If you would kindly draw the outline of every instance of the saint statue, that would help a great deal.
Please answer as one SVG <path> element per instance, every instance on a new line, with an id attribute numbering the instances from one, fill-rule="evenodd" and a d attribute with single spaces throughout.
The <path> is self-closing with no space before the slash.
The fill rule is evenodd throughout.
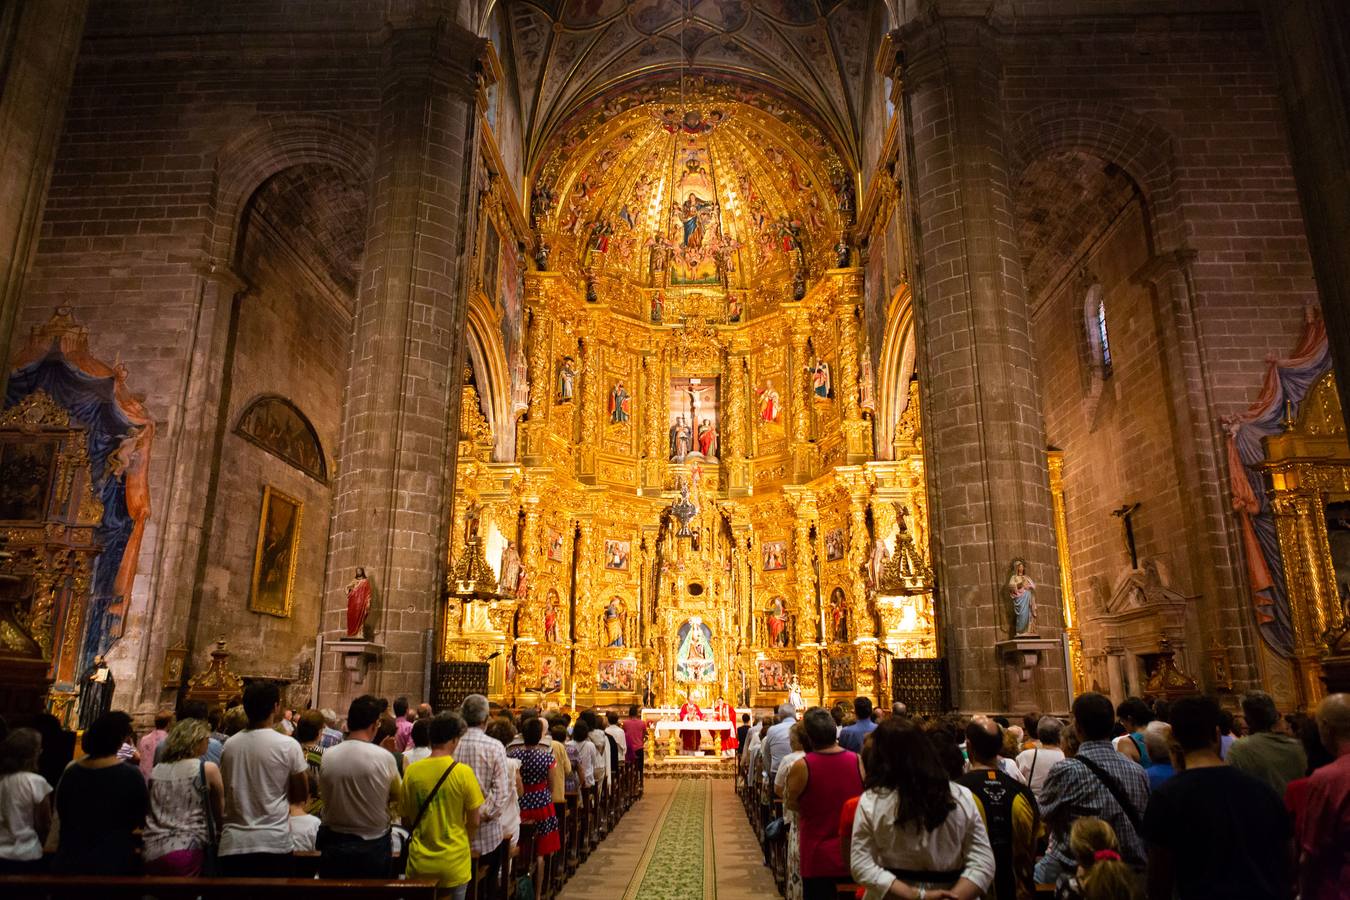
<path id="1" fill-rule="evenodd" d="M 698 434 L 698 442 L 699 452 L 706 457 L 712 457 L 716 455 L 717 449 L 718 431 L 708 418 L 704 418 L 700 424 Z"/>
<path id="2" fill-rule="evenodd" d="M 1014 622 L 1014 636 L 1025 634 L 1031 630 L 1031 624 L 1037 617 L 1035 598 L 1035 583 L 1026 573 L 1026 565 L 1024 559 L 1018 558 L 1012 561 L 1010 572 L 1006 587 L 1011 602 Z"/>
<path id="3" fill-rule="evenodd" d="M 361 639 L 364 635 L 364 626 L 371 608 L 372 589 L 363 567 L 356 567 L 354 580 L 347 585 L 347 639 Z"/>
<path id="4" fill-rule="evenodd" d="M 775 596 L 772 600 L 768 617 L 768 628 L 770 640 L 770 646 L 777 647 L 788 647 L 790 639 L 788 633 L 789 618 L 784 607 L 783 598 Z"/>
<path id="5" fill-rule="evenodd" d="M 775 390 L 770 379 L 765 387 L 755 390 L 759 400 L 760 421 L 765 424 L 776 423 L 781 415 L 781 401 L 779 393 Z"/>
<path id="6" fill-rule="evenodd" d="M 610 601 L 603 614 L 603 621 L 607 647 L 625 647 L 624 622 L 625 605 L 620 597 L 615 596 Z"/>
<path id="7" fill-rule="evenodd" d="M 874 541 L 868 565 L 868 570 L 872 588 L 876 592 L 880 592 L 880 585 L 881 575 L 886 563 L 891 558 L 891 552 L 885 540 L 878 536 Z"/>
<path id="8" fill-rule="evenodd" d="M 574 397 L 576 373 L 575 362 L 572 356 L 565 356 L 559 368 L 558 403 L 571 403 Z"/>
<path id="9" fill-rule="evenodd" d="M 670 461 L 681 462 L 690 453 L 692 436 L 690 427 L 686 424 L 683 416 L 677 416 L 676 423 L 669 429 L 669 439 Z"/>
<path id="10" fill-rule="evenodd" d="M 848 630 L 846 600 L 842 590 L 837 587 L 831 595 L 830 611 L 832 627 L 832 635 L 835 640 L 843 642 L 848 642 Z"/>
<path id="11" fill-rule="evenodd" d="M 800 713 L 805 707 L 801 692 L 801 687 L 798 678 L 794 672 L 788 684 L 788 702 Z"/>
<path id="12" fill-rule="evenodd" d="M 557 643 L 558 639 L 557 626 L 558 612 L 559 612 L 555 593 L 551 591 L 544 612 L 544 638 L 546 642 Z"/>
<path id="13" fill-rule="evenodd" d="M 513 541 L 508 540 L 501 553 L 500 559 L 498 592 L 504 596 L 514 596 L 520 581 L 521 573 L 521 559 Z"/>
<path id="14" fill-rule="evenodd" d="M 711 629 L 696 616 L 679 629 L 682 633 L 676 653 L 676 680 L 700 683 L 710 683 L 716 681 L 716 665 L 712 657 L 712 649 L 710 644 Z"/>
<path id="15" fill-rule="evenodd" d="M 812 377 L 813 391 L 817 397 L 829 399 L 832 395 L 832 388 L 830 368 L 827 361 L 820 359 L 814 368 Z"/>
<path id="16" fill-rule="evenodd" d="M 619 424 L 628 422 L 630 417 L 629 404 L 629 395 L 622 381 L 617 381 L 611 391 L 609 403 L 610 424 Z"/>
<path id="17" fill-rule="evenodd" d="M 100 655 L 95 657 L 92 665 L 81 680 L 79 695 L 78 727 L 82 730 L 87 729 L 92 722 L 109 711 L 111 707 L 115 685 L 114 677 L 104 658 Z"/>

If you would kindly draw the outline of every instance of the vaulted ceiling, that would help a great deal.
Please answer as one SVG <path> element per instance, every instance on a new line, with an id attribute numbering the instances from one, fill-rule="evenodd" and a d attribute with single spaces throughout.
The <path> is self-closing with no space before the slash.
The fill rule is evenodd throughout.
<path id="1" fill-rule="evenodd" d="M 639 76 L 666 75 L 684 68 L 700 73 L 731 74 L 772 84 L 812 112 L 834 135 L 849 157 L 856 161 L 861 100 L 871 61 L 871 33 L 880 26 L 885 6 L 866 0 L 502 0 L 509 31 L 509 49 L 518 73 L 528 158 L 534 160 L 547 137 L 573 110 L 611 87 Z"/>

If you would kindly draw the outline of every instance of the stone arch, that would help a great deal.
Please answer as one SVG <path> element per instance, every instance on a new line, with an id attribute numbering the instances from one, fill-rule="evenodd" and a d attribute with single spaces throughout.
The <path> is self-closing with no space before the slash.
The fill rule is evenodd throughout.
<path id="1" fill-rule="evenodd" d="M 1160 124 L 1123 107 L 1087 101 L 1074 100 L 1051 103 L 1036 108 L 1015 120 L 1008 129 L 1006 146 L 1011 180 L 1014 184 L 1030 164 L 1042 156 L 1061 151 L 1077 150 L 1090 153 L 1118 166 L 1133 180 L 1143 195 L 1154 253 L 1164 253 L 1180 250 L 1184 243 L 1184 230 L 1175 181 L 1174 140 L 1169 131 Z"/>
<path id="2" fill-rule="evenodd" d="M 368 184 L 372 175 L 375 155 L 373 140 L 365 130 L 336 117 L 323 115 L 288 115 L 255 120 L 224 145 L 217 154 L 213 191 L 210 257 L 218 265 L 233 266 L 241 232 L 240 225 L 245 207 L 259 186 L 281 171 L 298 165 L 315 164 L 332 166 L 349 172 Z"/>
<path id="3" fill-rule="evenodd" d="M 493 457 L 497 461 L 509 461 L 515 457 L 515 417 L 512 411 L 512 381 L 509 366 L 495 320 L 497 315 L 491 307 L 491 303 L 480 293 L 472 292 L 467 317 L 467 351 L 474 374 L 484 415 L 493 431 L 494 445 Z"/>
<path id="4" fill-rule="evenodd" d="M 885 320 L 885 331 L 880 352 L 878 378 L 876 451 L 878 459 L 894 459 L 894 432 L 896 423 L 907 407 L 909 396 L 909 383 L 916 369 L 916 356 L 914 308 L 910 287 L 906 284 L 901 286 L 888 304 Z"/>

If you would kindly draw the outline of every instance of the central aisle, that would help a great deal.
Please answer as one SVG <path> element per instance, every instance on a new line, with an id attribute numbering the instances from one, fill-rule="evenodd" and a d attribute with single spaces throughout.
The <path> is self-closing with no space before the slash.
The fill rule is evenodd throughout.
<path id="1" fill-rule="evenodd" d="M 616 893 L 608 900 L 704 900 L 742 898 L 770 900 L 778 896 L 730 779 L 647 779 L 644 794 L 563 889 L 559 900 L 593 900 L 597 890 Z"/>

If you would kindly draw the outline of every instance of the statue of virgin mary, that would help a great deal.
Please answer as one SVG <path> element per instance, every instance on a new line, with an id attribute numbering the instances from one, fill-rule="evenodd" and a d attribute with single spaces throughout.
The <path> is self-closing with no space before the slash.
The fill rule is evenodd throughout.
<path id="1" fill-rule="evenodd" d="M 711 629 L 695 616 L 685 623 L 680 630 L 676 656 L 676 680 L 700 683 L 716 682 L 716 665 L 712 655 L 711 638 Z"/>
<path id="2" fill-rule="evenodd" d="M 1036 618 L 1035 583 L 1026 573 L 1026 565 L 1024 559 L 1018 558 L 1012 561 L 1006 586 L 1007 593 L 1011 601 L 1014 623 L 1014 636 L 1025 634 L 1031 629 L 1031 622 Z"/>

